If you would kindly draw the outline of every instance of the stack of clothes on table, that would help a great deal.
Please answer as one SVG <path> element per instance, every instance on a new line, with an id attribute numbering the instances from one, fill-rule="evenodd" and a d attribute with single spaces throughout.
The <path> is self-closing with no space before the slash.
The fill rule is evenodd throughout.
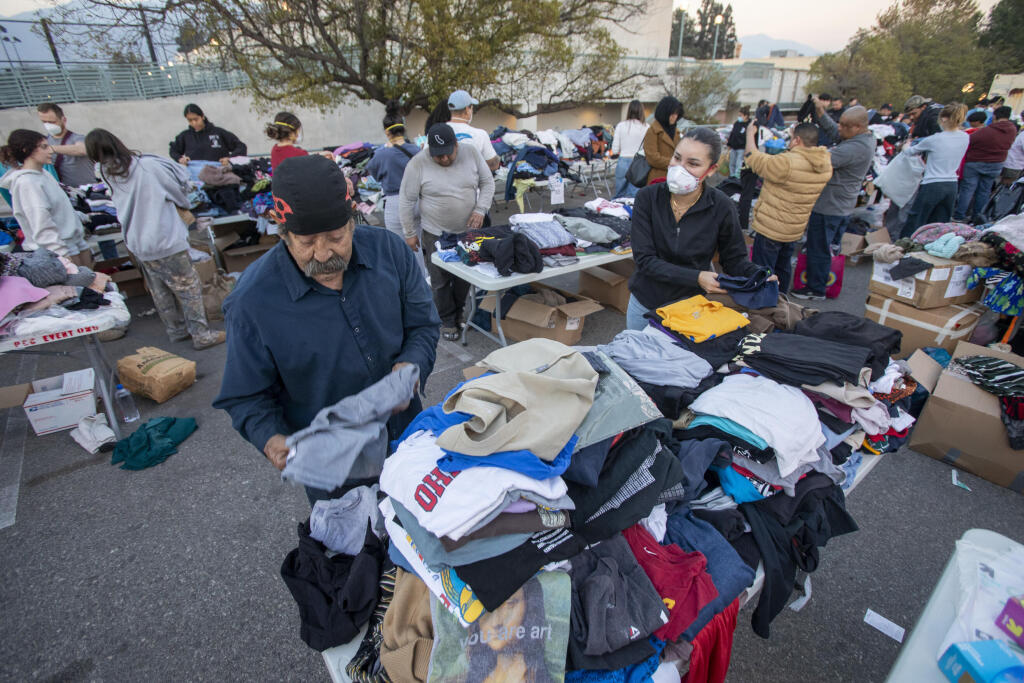
<path id="1" fill-rule="evenodd" d="M 355 680 L 426 681 L 484 680 L 497 670 L 515 680 L 626 681 L 664 675 L 667 680 L 724 681 L 741 594 L 754 580 L 754 571 L 712 525 L 696 517 L 687 505 L 704 490 L 703 471 L 691 465 L 688 448 L 627 371 L 603 348 L 582 352 L 550 340 L 534 339 L 495 351 L 478 363 L 473 377 L 453 388 L 440 404 L 425 409 L 393 444 L 382 465 L 378 485 L 354 489 L 336 501 L 317 501 L 309 520 L 299 527 L 300 544 L 286 559 L 281 573 L 300 606 L 303 639 L 317 650 L 352 641 L 364 624 L 367 631 L 346 671 Z M 388 405 L 380 403 L 378 416 L 386 419 Z M 694 378 L 711 368 L 693 369 Z"/>
<path id="2" fill-rule="evenodd" d="M 450 261 L 459 260 L 491 277 L 502 277 L 517 273 L 538 273 L 545 267 L 560 267 L 578 263 L 580 253 L 605 253 L 611 251 L 622 253 L 622 238 L 618 232 L 602 224 L 578 217 L 543 213 L 520 213 L 509 217 L 509 224 L 468 230 L 460 234 L 443 233 L 437 244 L 437 249 L 443 260 Z"/>
<path id="3" fill-rule="evenodd" d="M 897 449 L 914 419 L 907 410 L 916 386 L 904 364 L 890 360 L 900 347 L 900 332 L 842 312 L 823 312 L 812 315 L 756 309 L 761 315 L 745 314 L 699 295 L 648 313 L 649 326 L 641 332 L 624 332 L 602 349 L 633 375 L 672 423 L 682 444 L 680 460 L 694 485 L 688 509 L 697 518 L 714 526 L 751 569 L 761 565 L 766 579 L 751 620 L 755 633 L 768 638 L 771 622 L 786 605 L 800 574 L 814 572 L 820 561 L 820 550 L 833 537 L 857 530 L 857 525 L 845 510 L 843 489 L 852 485 L 863 454 Z M 752 332 L 753 318 L 783 323 L 774 331 Z M 780 299 L 780 308 L 794 306 Z"/>
<path id="4" fill-rule="evenodd" d="M 994 329 L 1001 334 L 1011 325 L 1011 319 L 1024 312 L 1024 215 L 1010 215 L 990 225 L 973 226 L 954 222 L 929 224 L 922 226 L 909 237 L 898 240 L 893 244 L 873 245 L 869 248 L 878 269 L 885 269 L 889 279 L 913 292 L 918 285 L 911 279 L 942 282 L 949 281 L 949 292 L 967 293 L 953 286 L 962 286 L 961 271 L 967 269 L 966 290 L 973 290 L 985 306 L 1005 317 Z M 950 320 L 962 313 L 962 307 L 947 305 L 930 309 L 932 318 Z M 979 343 L 985 344 L 998 340 L 998 335 L 993 333 L 978 338 Z M 930 256 L 953 260 L 952 264 L 940 262 L 921 256 L 922 251 Z M 957 297 L 957 301 L 968 303 L 963 297 Z"/>
<path id="5" fill-rule="evenodd" d="M 12 253 L 0 252 L 0 338 L 35 334 L 83 323 L 90 319 L 92 312 L 101 309 L 117 323 L 127 323 L 130 317 L 124 304 L 124 298 L 115 289 L 108 276 L 74 264 L 46 249 L 39 249 L 35 251 Z"/>
<path id="6" fill-rule="evenodd" d="M 630 248 L 632 197 L 613 201 L 599 199 L 586 203 L 584 207 L 576 208 L 564 208 L 556 210 L 556 215 L 561 217 L 587 221 L 590 224 L 596 224 L 612 230 L 618 237 L 609 242 L 605 242 L 611 251 L 618 253 L 628 252 Z"/>

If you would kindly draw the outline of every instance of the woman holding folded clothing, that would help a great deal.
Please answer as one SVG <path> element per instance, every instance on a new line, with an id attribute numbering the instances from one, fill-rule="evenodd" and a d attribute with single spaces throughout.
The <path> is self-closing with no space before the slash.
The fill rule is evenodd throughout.
<path id="1" fill-rule="evenodd" d="M 700 294 L 725 294 L 710 263 L 716 254 L 723 271 L 728 275 L 751 277 L 760 269 L 749 260 L 734 202 L 720 190 L 707 186 L 706 179 L 717 170 L 723 144 L 716 132 L 709 128 L 701 127 L 690 130 L 678 141 L 668 165 L 666 182 L 650 185 L 640 190 L 635 199 L 632 221 L 632 247 L 636 269 L 629 282 L 630 296 L 627 311 L 627 329 L 641 330 L 647 325 L 644 314 L 659 307 Z"/>

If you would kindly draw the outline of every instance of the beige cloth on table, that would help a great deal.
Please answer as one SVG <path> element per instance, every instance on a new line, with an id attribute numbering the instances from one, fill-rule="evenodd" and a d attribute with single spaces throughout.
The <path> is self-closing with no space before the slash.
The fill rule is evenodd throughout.
<path id="1" fill-rule="evenodd" d="M 483 456 L 510 450 L 527 450 L 546 462 L 553 461 L 585 418 L 593 403 L 598 374 L 581 354 L 558 342 L 546 339 L 531 339 L 493 352 L 476 365 L 497 373 L 468 382 L 446 399 L 442 407 L 446 413 L 463 412 L 474 415 L 469 421 L 449 428 L 438 437 L 437 445 L 446 450 L 466 455 Z"/>

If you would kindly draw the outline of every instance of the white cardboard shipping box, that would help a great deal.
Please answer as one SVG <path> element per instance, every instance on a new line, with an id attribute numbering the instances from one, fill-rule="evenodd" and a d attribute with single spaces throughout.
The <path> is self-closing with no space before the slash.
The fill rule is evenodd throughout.
<path id="1" fill-rule="evenodd" d="M 81 419 L 96 414 L 95 376 L 92 367 L 58 376 L 32 382 L 32 393 L 28 394 L 23 404 L 28 420 L 38 436 L 76 427 Z"/>

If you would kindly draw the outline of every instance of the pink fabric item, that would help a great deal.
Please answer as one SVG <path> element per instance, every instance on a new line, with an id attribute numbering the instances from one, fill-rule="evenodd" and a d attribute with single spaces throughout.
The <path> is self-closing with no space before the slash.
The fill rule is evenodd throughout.
<path id="1" fill-rule="evenodd" d="M 32 285 L 27 279 L 17 276 L 2 276 L 0 280 L 0 318 L 4 317 L 13 310 L 27 303 L 33 303 L 42 299 L 50 294 L 47 290 Z"/>

